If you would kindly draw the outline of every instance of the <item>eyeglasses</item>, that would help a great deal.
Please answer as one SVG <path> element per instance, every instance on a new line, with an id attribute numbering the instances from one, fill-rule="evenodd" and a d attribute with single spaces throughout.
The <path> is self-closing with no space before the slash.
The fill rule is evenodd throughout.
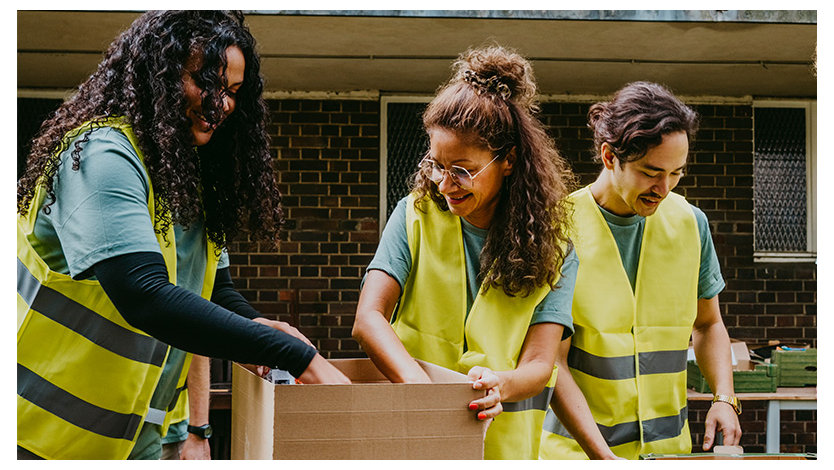
<path id="1" fill-rule="evenodd" d="M 452 165 L 450 169 L 445 169 L 438 163 L 429 157 L 425 157 L 421 162 L 421 166 L 427 173 L 428 178 L 438 186 L 443 180 L 447 172 L 451 178 L 452 182 L 462 189 L 467 190 L 471 189 L 474 185 L 473 180 L 502 155 L 499 153 L 486 165 L 473 175 L 466 169 L 460 166 Z"/>

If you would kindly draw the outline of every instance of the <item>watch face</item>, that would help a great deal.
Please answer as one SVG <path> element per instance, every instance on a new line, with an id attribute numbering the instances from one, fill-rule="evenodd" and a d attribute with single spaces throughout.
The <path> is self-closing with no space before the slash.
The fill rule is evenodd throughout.
<path id="1" fill-rule="evenodd" d="M 212 428 L 210 424 L 208 424 L 201 426 L 194 426 L 188 425 L 188 432 L 196 435 L 204 439 L 208 439 L 212 436 L 213 432 Z"/>

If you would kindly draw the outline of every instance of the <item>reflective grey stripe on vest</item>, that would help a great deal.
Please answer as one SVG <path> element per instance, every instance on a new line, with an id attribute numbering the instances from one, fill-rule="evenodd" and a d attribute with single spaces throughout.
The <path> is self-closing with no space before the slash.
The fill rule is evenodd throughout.
<path id="1" fill-rule="evenodd" d="M 638 421 L 621 423 L 611 426 L 606 426 L 596 423 L 607 444 L 611 447 L 635 441 L 639 441 L 640 437 Z M 548 409 L 543 425 L 544 430 L 564 437 L 570 439 L 574 439 L 555 414 L 552 409 Z"/>
<path id="2" fill-rule="evenodd" d="M 682 430 L 688 415 L 688 410 L 685 406 L 678 415 L 651 419 L 643 422 L 643 442 L 651 442 L 659 440 L 678 437 Z M 616 424 L 612 426 L 597 425 L 608 446 L 612 447 L 640 440 L 639 423 L 636 421 Z M 543 425 L 544 430 L 570 439 L 574 439 L 552 410 L 548 408 Z"/>
<path id="3" fill-rule="evenodd" d="M 39 281 L 33 276 L 31 274 L 24 264 L 18 258 L 17 263 L 17 291 L 25 301 L 27 305 L 31 306 L 38 291 L 41 285 Z"/>
<path id="4" fill-rule="evenodd" d="M 645 352 L 639 353 L 640 372 L 642 375 L 666 373 L 676 373 L 686 371 L 686 366 L 687 350 L 669 350 L 667 351 L 661 351 Z"/>
<path id="5" fill-rule="evenodd" d="M 516 402 L 502 402 L 503 412 L 516 412 L 530 410 L 539 410 L 543 411 L 547 410 L 553 390 L 553 387 L 545 387 L 544 390 L 535 396 Z"/>
<path id="6" fill-rule="evenodd" d="M 683 427 L 687 420 L 688 414 L 688 408 L 685 406 L 678 415 L 651 419 L 643 422 L 643 428 L 644 442 L 651 442 L 676 437 L 680 434 Z"/>
<path id="7" fill-rule="evenodd" d="M 167 413 L 163 410 L 153 408 L 149 408 L 148 412 L 144 420 L 149 423 L 159 425 L 163 425 L 166 414 Z"/>
<path id="8" fill-rule="evenodd" d="M 597 356 L 576 347 L 572 346 L 569 351 L 568 356 L 568 364 L 570 368 L 578 370 L 584 373 L 598 378 L 610 380 L 621 380 L 635 377 L 634 356 L 607 357 Z"/>
<path id="9" fill-rule="evenodd" d="M 42 285 L 31 274 L 23 263 L 18 259 L 18 292 L 27 302 L 32 309 L 83 336 L 99 346 L 121 356 L 134 361 L 161 367 L 164 361 L 168 346 L 154 338 L 133 332 L 115 323 L 47 286 Z"/>
<path id="10" fill-rule="evenodd" d="M 608 380 L 621 380 L 635 378 L 634 356 L 605 357 L 597 356 L 572 346 L 568 355 L 568 365 L 572 368 L 595 377 Z M 686 370 L 687 350 L 673 350 L 669 351 L 662 351 L 642 352 L 638 354 L 638 358 L 640 369 L 640 374 L 645 375 L 664 373 L 678 373 Z"/>
<path id="11" fill-rule="evenodd" d="M 17 364 L 17 394 L 35 405 L 60 418 L 65 420 L 74 425 L 91 432 L 110 438 L 133 440 L 142 421 L 142 416 L 134 414 L 124 414 L 102 408 L 81 399 L 61 389 L 20 364 Z"/>

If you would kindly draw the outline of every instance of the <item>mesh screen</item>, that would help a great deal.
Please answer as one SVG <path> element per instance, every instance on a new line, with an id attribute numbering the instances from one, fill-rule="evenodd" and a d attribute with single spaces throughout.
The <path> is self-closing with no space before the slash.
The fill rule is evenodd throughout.
<path id="1" fill-rule="evenodd" d="M 387 194 L 386 200 L 387 216 L 391 214 L 397 202 L 408 194 L 409 178 L 414 173 L 428 146 L 428 138 L 422 127 L 422 114 L 428 103 L 387 103 Z"/>
<path id="2" fill-rule="evenodd" d="M 755 108 L 754 206 L 755 236 L 755 250 L 760 251 L 793 252 L 806 250 L 807 224 L 806 167 L 806 133 L 805 110 L 800 108 Z"/>

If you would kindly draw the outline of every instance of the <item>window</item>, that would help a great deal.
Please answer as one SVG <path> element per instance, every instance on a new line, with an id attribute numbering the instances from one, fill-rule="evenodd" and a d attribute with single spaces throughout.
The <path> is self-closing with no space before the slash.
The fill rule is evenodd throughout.
<path id="1" fill-rule="evenodd" d="M 380 231 L 399 200 L 408 194 L 409 178 L 414 172 L 428 147 L 428 137 L 423 130 L 422 114 L 432 97 L 382 97 L 381 101 L 380 184 Z"/>
<path id="2" fill-rule="evenodd" d="M 815 261 L 816 257 L 816 101 L 759 101 L 754 104 L 754 259 L 759 262 L 782 262 Z"/>

